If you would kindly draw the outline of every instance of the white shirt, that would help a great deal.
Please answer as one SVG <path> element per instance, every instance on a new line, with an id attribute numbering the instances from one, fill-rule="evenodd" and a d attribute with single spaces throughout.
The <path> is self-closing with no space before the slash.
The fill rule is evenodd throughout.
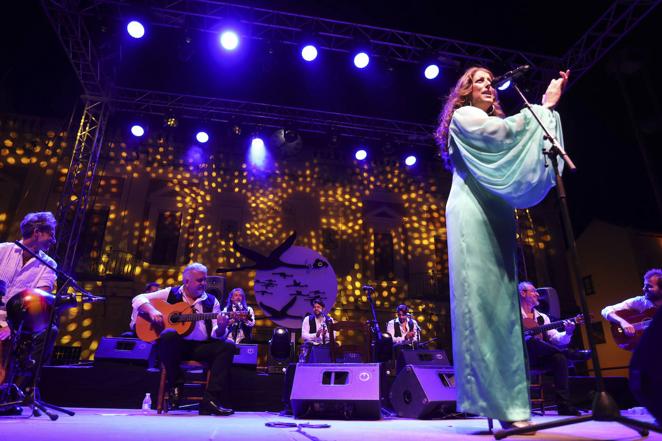
<path id="1" fill-rule="evenodd" d="M 602 316 L 607 320 L 609 320 L 608 315 L 614 312 L 625 310 L 634 310 L 640 313 L 650 308 L 655 307 L 655 304 L 651 301 L 644 295 L 640 295 L 632 298 L 627 299 L 622 302 L 609 306 L 605 307 L 601 312 Z"/>
<path id="2" fill-rule="evenodd" d="M 6 294 L 3 299 L 5 304 L 13 296 L 26 289 L 37 288 L 41 288 L 48 292 L 52 292 L 55 286 L 57 276 L 55 272 L 33 257 L 24 264 L 23 263 L 22 249 L 17 245 L 8 241 L 7 243 L 0 243 L 0 280 L 6 281 Z M 38 255 L 52 266 L 57 267 L 56 262 L 42 250 L 39 250 Z M 6 311 L 4 305 L 0 310 L 0 325 L 6 326 Z"/>
<path id="3" fill-rule="evenodd" d="M 315 317 L 316 331 L 312 333 L 310 331 L 309 316 L 305 317 L 302 323 L 302 338 L 304 342 L 319 343 L 330 343 L 330 336 L 328 332 L 323 338 L 322 334 L 318 337 L 316 333 L 322 328 L 322 325 L 326 326 L 325 321 L 326 315 L 320 314 L 321 316 Z M 338 333 L 334 331 L 334 340 Z M 332 317 L 329 316 L 332 322 L 335 322 Z"/>
<path id="4" fill-rule="evenodd" d="M 233 338 L 232 331 L 232 326 L 228 325 L 228 339 L 234 341 L 234 343 L 238 344 L 243 341 L 246 337 L 243 331 L 242 326 L 239 326 L 236 339 Z M 255 326 L 255 316 L 253 308 L 249 306 L 247 306 L 248 317 L 246 321 L 243 322 L 243 324 L 251 328 Z M 233 305 L 232 306 L 231 310 L 235 311 L 242 310 Z M 223 310 L 225 312 L 229 311 L 227 305 Z"/>
<path id="5" fill-rule="evenodd" d="M 387 331 L 391 336 L 394 344 L 400 344 L 406 341 L 405 337 L 408 331 L 414 331 L 415 334 L 413 339 L 408 341 L 418 342 L 420 333 L 417 331 L 418 325 L 415 320 L 412 319 L 414 325 L 414 329 L 409 329 L 409 318 L 404 323 L 400 323 L 398 318 L 391 320 L 387 323 Z M 400 338 L 395 336 L 395 330 L 396 322 L 400 326 L 401 334 Z"/>
<path id="6" fill-rule="evenodd" d="M 132 302 L 133 312 L 132 310 L 131 324 L 133 329 L 139 308 L 144 304 L 148 303 L 152 300 L 160 300 L 167 301 L 171 288 L 169 287 L 150 293 L 139 294 L 133 298 Z M 208 339 L 205 321 L 200 320 L 194 323 L 193 331 L 183 338 L 187 340 L 203 341 Z M 182 297 L 183 301 L 190 305 L 195 313 L 204 313 L 203 309 L 202 302 L 206 300 L 208 295 L 207 293 L 203 293 L 203 295 L 193 301 L 187 295 L 183 294 Z M 226 339 L 228 332 L 227 328 L 223 336 L 216 336 L 216 331 L 218 327 L 217 320 L 212 318 L 212 323 L 211 338 Z M 219 301 L 215 297 L 212 312 L 219 314 L 221 310 Z M 179 289 L 183 292 L 183 287 Z"/>
<path id="7" fill-rule="evenodd" d="M 552 329 L 545 332 L 550 342 L 556 346 L 566 346 L 569 344 L 573 334 L 565 331 L 560 332 L 556 329 Z M 534 309 L 534 321 L 538 323 L 537 317 L 543 317 L 543 325 L 551 323 L 550 318 L 545 314 Z M 521 310 L 522 318 L 526 318 L 528 316 L 524 310 Z"/>

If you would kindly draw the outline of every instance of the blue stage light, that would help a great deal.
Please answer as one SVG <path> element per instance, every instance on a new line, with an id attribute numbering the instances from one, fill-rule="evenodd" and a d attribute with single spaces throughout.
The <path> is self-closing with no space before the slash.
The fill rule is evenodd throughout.
<path id="1" fill-rule="evenodd" d="M 267 153 L 264 141 L 259 137 L 252 137 L 251 144 L 249 154 L 249 159 L 251 163 L 259 168 L 265 167 Z"/>
<path id="2" fill-rule="evenodd" d="M 355 158 L 360 161 L 362 161 L 367 158 L 367 151 L 364 149 L 360 149 L 355 152 Z"/>
<path id="3" fill-rule="evenodd" d="M 412 155 L 408 155 L 405 160 L 405 164 L 408 166 L 412 166 L 416 164 L 417 160 L 416 156 Z"/>
<path id="4" fill-rule="evenodd" d="M 127 26 L 127 31 L 131 37 L 136 38 L 134 39 L 139 39 L 143 37 L 145 33 L 145 29 L 143 25 L 138 21 L 134 20 L 130 22 L 129 22 Z"/>
<path id="5" fill-rule="evenodd" d="M 137 137 L 141 137 L 143 136 L 145 132 L 144 128 L 140 125 L 138 124 L 134 124 L 131 128 L 130 130 L 133 135 Z"/>
<path id="6" fill-rule="evenodd" d="M 309 62 L 314 60 L 316 59 L 318 55 L 318 51 L 316 47 L 312 44 L 308 44 L 302 48 L 301 55 L 304 60 Z"/>
<path id="7" fill-rule="evenodd" d="M 196 140 L 200 143 L 205 143 L 209 141 L 209 134 L 204 131 L 199 131 L 196 135 Z"/>
<path id="8" fill-rule="evenodd" d="M 238 47 L 239 43 L 239 38 L 238 34 L 234 31 L 230 30 L 225 30 L 227 31 L 223 31 L 220 37 L 220 42 L 223 48 L 230 51 L 234 50 Z"/>
<path id="9" fill-rule="evenodd" d="M 354 63 L 357 68 L 362 69 L 366 67 L 369 63 L 370 59 L 369 55 L 365 52 L 360 52 L 355 55 L 354 59 Z"/>
<path id="10" fill-rule="evenodd" d="M 430 64 L 425 68 L 424 73 L 425 78 L 429 79 L 430 80 L 434 79 L 439 75 L 440 71 L 439 66 L 435 64 Z"/>

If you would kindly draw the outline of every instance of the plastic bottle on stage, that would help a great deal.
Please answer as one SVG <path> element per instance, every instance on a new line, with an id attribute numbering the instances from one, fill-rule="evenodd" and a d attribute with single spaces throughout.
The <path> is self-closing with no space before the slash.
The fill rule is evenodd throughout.
<path id="1" fill-rule="evenodd" d="M 151 410 L 152 402 L 151 395 L 150 393 L 146 393 L 145 397 L 142 402 L 142 413 L 147 414 L 151 413 L 152 409 Z"/>

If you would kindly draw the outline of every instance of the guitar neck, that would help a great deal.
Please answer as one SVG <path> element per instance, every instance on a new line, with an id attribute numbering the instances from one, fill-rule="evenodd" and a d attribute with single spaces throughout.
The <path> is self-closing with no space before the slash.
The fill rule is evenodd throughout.
<path id="1" fill-rule="evenodd" d="M 192 313 L 190 314 L 177 314 L 176 319 L 173 316 L 173 322 L 191 322 L 203 320 L 209 320 L 216 319 L 219 313 Z"/>
<path id="2" fill-rule="evenodd" d="M 533 328 L 527 329 L 524 331 L 525 335 L 531 336 L 540 333 L 546 332 L 553 329 L 557 328 L 563 325 L 566 321 L 570 321 L 575 322 L 575 319 L 569 319 L 567 320 L 561 320 L 553 322 Z"/>

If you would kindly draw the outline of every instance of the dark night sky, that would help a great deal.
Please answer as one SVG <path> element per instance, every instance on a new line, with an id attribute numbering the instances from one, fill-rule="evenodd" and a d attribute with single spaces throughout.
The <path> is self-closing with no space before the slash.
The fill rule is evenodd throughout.
<path id="1" fill-rule="evenodd" d="M 120 84 L 282 104 L 297 105 L 320 109 L 433 123 L 446 93 L 456 78 L 450 75 L 431 82 L 424 81 L 415 66 L 395 65 L 395 72 L 388 72 L 376 63 L 366 72 L 359 73 L 336 53 L 323 57 L 313 66 L 304 65 L 292 48 L 274 47 L 272 56 L 265 56 L 264 47 L 248 41 L 242 53 L 229 60 L 208 43 L 209 36 L 195 36 L 183 58 L 176 49 L 180 43 L 170 34 L 155 30 L 139 47 L 133 42 L 123 40 L 111 31 L 104 37 L 122 45 L 122 57 L 111 60 Z M 635 134 L 635 126 L 626 108 L 629 101 L 642 136 L 651 165 L 657 174 L 662 163 L 662 94 L 658 80 L 662 67 L 661 31 L 662 8 L 658 7 L 567 92 L 558 108 L 564 124 L 565 145 L 580 169 L 575 176 L 566 176 L 573 222 L 579 233 L 594 218 L 639 229 L 662 231 L 662 219 L 658 213 Z M 375 25 L 509 48 L 561 56 L 585 31 L 609 5 L 608 1 L 544 3 L 544 11 L 535 10 L 541 2 L 472 2 L 473 10 L 465 2 L 417 1 L 256 1 L 243 3 L 310 15 Z M 0 65 L 0 112 L 47 116 L 68 120 L 81 92 L 74 73 L 48 21 L 36 1 L 5 2 L 2 7 L 5 23 L 1 31 L 2 61 Z M 621 88 L 615 72 L 628 69 Z M 659 188 L 662 177 L 656 176 Z"/>

